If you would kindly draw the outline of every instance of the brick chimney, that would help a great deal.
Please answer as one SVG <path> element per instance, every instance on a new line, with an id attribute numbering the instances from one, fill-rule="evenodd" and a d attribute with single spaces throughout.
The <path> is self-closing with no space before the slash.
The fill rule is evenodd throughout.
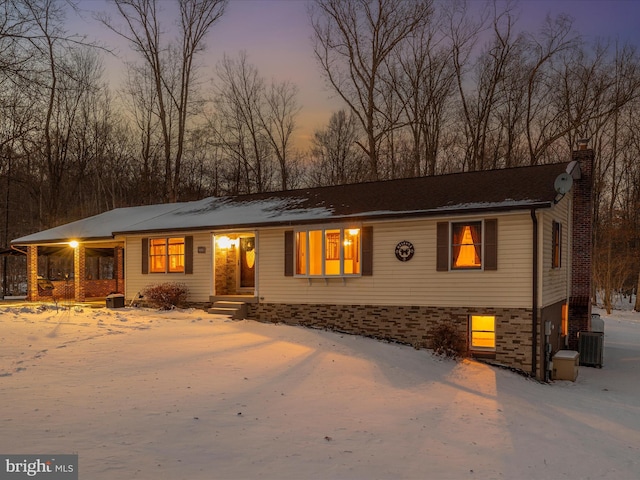
<path id="1" fill-rule="evenodd" d="M 593 210 L 592 175 L 595 155 L 593 149 L 587 149 L 587 140 L 578 140 L 578 150 L 572 152 L 572 159 L 580 164 L 581 174 L 580 178 L 574 180 L 572 227 L 571 272 L 571 285 L 569 303 L 569 349 L 578 350 L 578 331 L 590 331 L 591 325 L 592 237 Z"/>

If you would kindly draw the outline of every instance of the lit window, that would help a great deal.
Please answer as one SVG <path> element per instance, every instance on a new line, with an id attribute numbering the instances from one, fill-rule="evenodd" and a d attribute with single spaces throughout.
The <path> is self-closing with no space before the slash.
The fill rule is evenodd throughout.
<path id="1" fill-rule="evenodd" d="M 495 350 L 495 316 L 480 316 L 474 315 L 470 317 L 470 328 L 471 350 Z"/>
<path id="2" fill-rule="evenodd" d="M 559 222 L 553 221 L 552 226 L 552 268 L 561 268 L 561 250 L 562 230 L 562 226 Z"/>
<path id="3" fill-rule="evenodd" d="M 186 270 L 184 269 L 185 261 L 185 242 L 184 237 L 176 237 L 172 238 L 160 238 L 150 239 L 149 244 L 149 271 L 152 273 L 182 273 Z"/>
<path id="4" fill-rule="evenodd" d="M 296 260 L 297 258 L 296 267 L 296 275 L 305 275 L 307 272 L 307 261 L 308 257 L 307 252 L 307 232 L 297 232 L 296 237 Z"/>
<path id="5" fill-rule="evenodd" d="M 344 274 L 360 274 L 360 229 L 348 229 L 344 231 Z"/>
<path id="6" fill-rule="evenodd" d="M 563 336 L 567 336 L 569 332 L 568 325 L 568 303 L 567 305 L 566 303 L 562 305 L 561 328 L 561 335 Z"/>
<path id="7" fill-rule="evenodd" d="M 361 271 L 361 236 L 360 229 L 334 229 L 300 231 L 296 233 L 295 239 L 296 265 L 295 269 L 296 275 L 305 276 L 332 276 L 359 275 Z"/>
<path id="8" fill-rule="evenodd" d="M 453 268 L 481 268 L 482 264 L 482 222 L 471 222 L 469 223 L 456 223 L 452 225 L 452 264 Z"/>

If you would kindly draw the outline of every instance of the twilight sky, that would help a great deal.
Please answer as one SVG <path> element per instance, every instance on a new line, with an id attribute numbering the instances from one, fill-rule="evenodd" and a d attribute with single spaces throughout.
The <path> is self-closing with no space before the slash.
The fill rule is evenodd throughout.
<path id="1" fill-rule="evenodd" d="M 235 58 L 242 49 L 247 52 L 249 62 L 256 66 L 262 77 L 279 81 L 290 80 L 299 87 L 299 102 L 303 108 L 298 120 L 299 127 L 296 133 L 297 145 L 305 149 L 314 130 L 325 127 L 332 112 L 341 106 L 332 93 L 325 88 L 319 69 L 314 61 L 311 40 L 312 33 L 307 14 L 307 2 L 303 0 L 232 0 L 223 17 L 213 27 L 207 39 L 206 67 L 202 74 L 205 78 L 213 76 L 213 68 L 225 52 Z M 521 0 L 519 6 L 522 13 L 517 24 L 522 29 L 532 31 L 538 29 L 547 13 L 568 13 L 575 19 L 574 28 L 588 40 L 599 38 L 619 39 L 640 45 L 640 0 Z M 106 59 L 105 64 L 111 75 L 124 67 L 119 59 L 134 58 L 124 43 L 91 18 L 91 12 L 108 11 L 112 8 L 105 0 L 79 0 L 80 8 L 84 10 L 83 19 L 69 17 L 69 32 L 86 34 L 111 46 L 116 46 L 120 58 Z M 171 0 L 164 0 L 167 17 L 167 28 L 172 25 L 171 10 L 173 6 Z M 481 0 L 469 0 L 473 4 Z"/>

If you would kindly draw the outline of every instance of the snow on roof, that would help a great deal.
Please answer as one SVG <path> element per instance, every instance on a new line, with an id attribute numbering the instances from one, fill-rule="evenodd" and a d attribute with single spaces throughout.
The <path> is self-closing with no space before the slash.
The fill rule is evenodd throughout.
<path id="1" fill-rule="evenodd" d="M 29 235 L 14 240 L 12 244 L 26 244 L 44 242 L 67 241 L 71 239 L 79 240 L 112 238 L 114 231 L 126 225 L 132 225 L 146 219 L 158 217 L 178 208 L 182 205 L 174 203 L 134 207 L 118 208 L 100 214 Z"/>
<path id="2" fill-rule="evenodd" d="M 121 208 L 16 239 L 13 244 L 29 244 L 67 242 L 73 239 L 82 241 L 111 239 L 118 234 L 130 234 L 165 231 L 239 228 L 319 222 L 351 218 L 373 218 L 443 214 L 448 213 L 551 206 L 556 195 L 553 184 L 558 174 L 566 171 L 568 163 L 403 179 L 227 197 L 212 197 L 190 202 Z"/>
<path id="3" fill-rule="evenodd" d="M 181 207 L 152 218 L 146 219 L 115 231 L 117 233 L 130 233 L 143 231 L 212 228 L 230 226 L 241 226 L 332 218 L 333 213 L 331 209 L 322 207 L 306 208 L 299 206 L 299 201 L 290 199 L 276 198 L 252 201 L 238 202 L 226 197 L 211 197 L 197 202 L 190 202 Z"/>
<path id="4" fill-rule="evenodd" d="M 333 211 L 325 208 L 297 208 L 296 203 L 288 199 L 276 199 L 236 203 L 230 202 L 228 198 L 210 197 L 199 201 L 120 208 L 16 239 L 11 243 L 18 244 L 46 243 L 72 240 L 111 239 L 118 233 L 131 233 L 158 230 L 175 230 L 212 228 L 230 225 L 239 226 L 266 223 L 270 221 L 285 222 L 330 218 Z"/>

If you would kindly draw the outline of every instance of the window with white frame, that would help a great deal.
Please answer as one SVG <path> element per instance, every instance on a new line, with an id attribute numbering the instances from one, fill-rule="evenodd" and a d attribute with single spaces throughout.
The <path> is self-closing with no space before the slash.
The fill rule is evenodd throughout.
<path id="1" fill-rule="evenodd" d="M 451 246 L 452 264 L 452 268 L 482 268 L 482 222 L 476 221 L 477 222 L 452 223 L 452 242 Z"/>
<path id="2" fill-rule="evenodd" d="M 297 231 L 295 235 L 295 275 L 308 277 L 319 276 L 323 277 L 361 275 L 361 228 L 326 228 L 324 229 L 313 229 Z"/>
<path id="3" fill-rule="evenodd" d="M 437 223 L 436 254 L 436 267 L 438 271 L 444 272 L 452 270 L 480 270 L 489 271 L 498 269 L 498 222 L 496 218 L 488 219 Z"/>
<path id="4" fill-rule="evenodd" d="M 495 351 L 496 347 L 495 316 L 483 315 L 472 315 L 469 320 L 470 324 L 470 349 L 476 351 Z"/>
<path id="5" fill-rule="evenodd" d="M 168 238 L 153 238 L 149 239 L 149 273 L 185 273 L 185 241 L 184 237 L 170 237 Z"/>

